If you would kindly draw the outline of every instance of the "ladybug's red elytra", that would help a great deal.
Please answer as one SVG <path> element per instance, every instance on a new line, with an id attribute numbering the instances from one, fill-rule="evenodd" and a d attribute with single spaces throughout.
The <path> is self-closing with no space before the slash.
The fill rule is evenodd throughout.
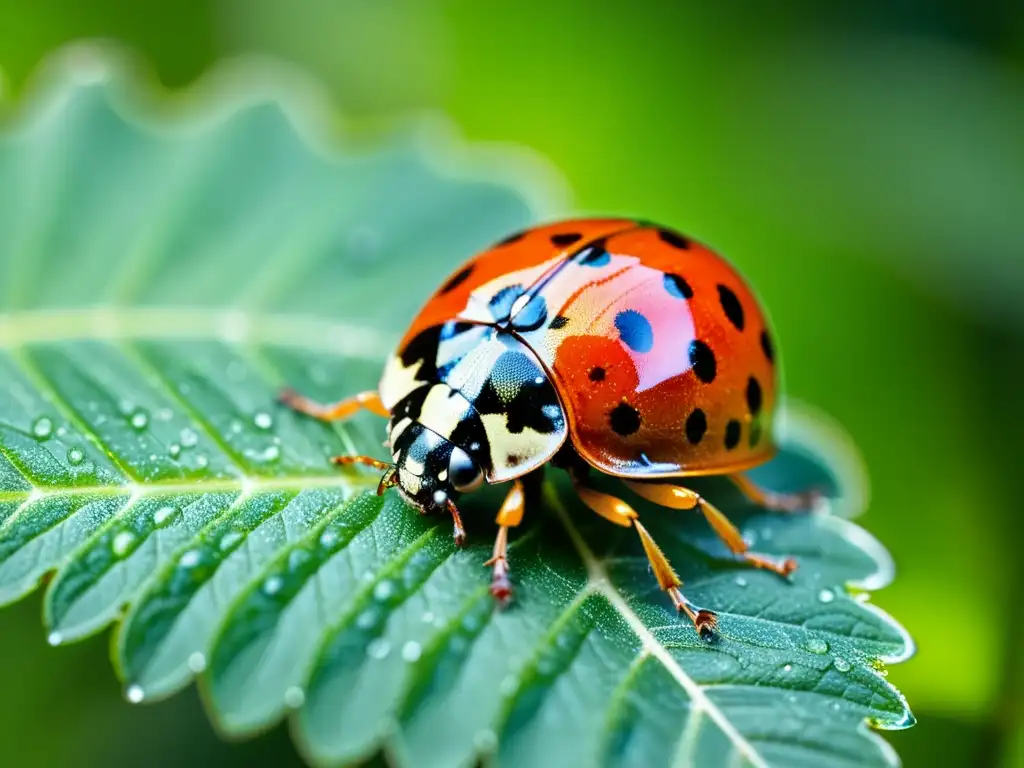
<path id="1" fill-rule="evenodd" d="M 739 473 L 768 460 L 774 454 L 771 432 L 778 380 L 771 336 L 758 301 L 741 276 L 714 251 L 671 230 L 626 219 L 582 219 L 541 226 L 513 235 L 462 265 L 429 299 L 386 364 L 377 392 L 365 392 L 331 405 L 320 405 L 290 391 L 281 400 L 298 411 L 325 420 L 344 419 L 363 407 L 386 418 L 393 465 L 365 456 L 337 456 L 336 464 L 362 463 L 384 471 L 377 491 L 392 487 L 423 512 L 444 511 L 453 517 L 457 544 L 465 538 L 455 499 L 484 483 L 513 483 L 497 517 L 499 528 L 492 559 L 492 595 L 505 602 L 512 594 L 507 553 L 508 530 L 521 522 L 529 493 L 548 462 L 568 471 L 582 503 L 612 523 L 636 529 L 659 584 L 700 632 L 712 632 L 718 623 L 714 612 L 696 607 L 682 594 L 676 573 L 628 503 L 590 487 L 589 470 L 619 477 L 637 494 L 664 507 L 700 511 L 734 554 L 753 566 L 787 576 L 797 567 L 792 558 L 781 562 L 750 552 L 739 531 L 719 510 L 695 492 L 673 481 L 694 475 L 728 475 L 750 499 L 768 508 L 791 512 L 809 505 L 812 494 L 781 495 L 763 491 Z"/>

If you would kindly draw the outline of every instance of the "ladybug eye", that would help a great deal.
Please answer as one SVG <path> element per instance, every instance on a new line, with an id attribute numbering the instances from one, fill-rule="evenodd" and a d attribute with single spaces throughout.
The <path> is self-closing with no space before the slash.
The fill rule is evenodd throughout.
<path id="1" fill-rule="evenodd" d="M 462 449 L 455 447 L 451 454 L 449 466 L 449 482 L 456 491 L 463 493 L 472 491 L 479 487 L 483 480 L 483 475 L 479 467 Z"/>

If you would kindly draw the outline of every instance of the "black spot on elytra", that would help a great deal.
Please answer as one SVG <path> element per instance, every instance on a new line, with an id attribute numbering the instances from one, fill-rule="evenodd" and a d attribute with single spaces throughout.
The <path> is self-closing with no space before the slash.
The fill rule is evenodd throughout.
<path id="1" fill-rule="evenodd" d="M 568 246 L 580 240 L 583 236 L 579 233 L 561 233 L 552 235 L 550 239 L 553 244 L 560 247 Z"/>
<path id="2" fill-rule="evenodd" d="M 689 357 L 691 368 L 699 380 L 704 383 L 712 383 L 717 375 L 717 364 L 715 356 L 712 350 L 705 342 L 698 340 L 692 340 L 689 346 Z"/>
<path id="3" fill-rule="evenodd" d="M 706 416 L 703 410 L 696 408 L 688 417 L 685 424 L 685 431 L 687 439 L 690 443 L 695 445 L 701 442 L 707 430 L 707 421 Z"/>
<path id="4" fill-rule="evenodd" d="M 760 337 L 760 341 L 762 349 L 768 361 L 774 363 L 774 349 L 773 344 L 767 330 L 763 330 Z"/>
<path id="5" fill-rule="evenodd" d="M 755 416 L 760 412 L 763 402 L 763 395 L 761 387 L 756 378 L 750 376 L 746 390 L 746 400 L 751 414 Z"/>
<path id="6" fill-rule="evenodd" d="M 612 429 L 615 433 L 623 437 L 631 435 L 635 433 L 639 430 L 641 423 L 641 419 L 638 411 L 627 403 L 620 403 L 610 412 L 609 422 Z"/>
<path id="7" fill-rule="evenodd" d="M 646 353 L 652 349 L 654 341 L 653 336 L 653 328 L 645 316 L 638 311 L 630 309 L 619 312 L 616 316 L 614 322 L 616 328 L 623 343 L 635 352 Z"/>
<path id="8" fill-rule="evenodd" d="M 722 307 L 725 314 L 729 321 L 741 332 L 744 328 L 745 321 L 743 308 L 736 295 L 731 289 L 726 286 L 719 284 L 717 287 Z"/>
<path id="9" fill-rule="evenodd" d="M 663 278 L 665 288 L 673 297 L 684 299 L 690 299 L 694 295 L 693 290 L 686 280 L 678 274 L 666 273 Z"/>
<path id="10" fill-rule="evenodd" d="M 495 320 L 499 322 L 503 322 L 509 318 L 513 304 L 524 292 L 524 287 L 518 283 L 501 289 L 489 300 L 489 308 Z"/>
<path id="11" fill-rule="evenodd" d="M 511 327 L 517 331 L 524 332 L 536 330 L 542 326 L 547 320 L 547 308 L 546 301 L 542 295 L 538 294 L 530 298 L 524 307 L 516 312 L 511 319 Z"/>
<path id="12" fill-rule="evenodd" d="M 496 247 L 502 247 L 516 242 L 522 239 L 526 234 L 528 230 L 524 230 L 519 232 L 514 233 L 503 239 L 496 244 Z"/>
<path id="13" fill-rule="evenodd" d="M 440 290 L 440 295 L 446 294 L 454 290 L 468 279 L 474 269 L 475 265 L 470 264 L 451 277 Z"/>
<path id="14" fill-rule="evenodd" d="M 550 328 L 555 330 L 560 329 L 567 325 L 569 321 L 567 317 L 562 315 L 556 315 L 551 321 L 549 325 Z"/>
<path id="15" fill-rule="evenodd" d="M 741 424 L 738 420 L 732 419 L 726 425 L 724 444 L 727 450 L 733 450 L 738 444 L 741 437 Z"/>
<path id="16" fill-rule="evenodd" d="M 606 372 L 604 368 L 599 366 L 591 369 L 589 373 L 589 379 L 594 382 L 599 382 L 605 380 Z"/>
<path id="17" fill-rule="evenodd" d="M 603 238 L 591 243 L 577 253 L 575 258 L 581 266 L 599 267 L 607 265 L 610 261 L 610 255 L 606 248 L 605 240 Z"/>
<path id="18" fill-rule="evenodd" d="M 661 240 L 670 245 L 676 248 L 685 250 L 689 248 L 689 242 L 686 238 L 679 234 L 670 230 L 660 228 L 658 233 Z"/>
<path id="19" fill-rule="evenodd" d="M 762 435 L 762 429 L 760 421 L 755 421 L 751 424 L 749 438 L 750 447 L 753 448 L 759 443 Z"/>

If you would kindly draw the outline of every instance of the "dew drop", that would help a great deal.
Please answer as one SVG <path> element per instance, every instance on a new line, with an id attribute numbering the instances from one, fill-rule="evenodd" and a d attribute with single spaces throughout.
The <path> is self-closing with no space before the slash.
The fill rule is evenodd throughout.
<path id="1" fill-rule="evenodd" d="M 390 654 L 391 646 L 390 642 L 384 638 L 377 638 L 370 642 L 367 648 L 367 653 L 371 658 L 380 660 L 385 658 Z"/>
<path id="2" fill-rule="evenodd" d="M 164 506 L 159 508 L 154 512 L 153 519 L 154 524 L 158 527 L 162 527 L 172 522 L 178 513 L 178 509 L 171 506 Z"/>
<path id="3" fill-rule="evenodd" d="M 850 662 L 838 656 L 834 658 L 833 663 L 836 669 L 841 672 L 846 672 L 850 670 L 851 666 Z"/>
<path id="4" fill-rule="evenodd" d="M 831 590 L 827 589 L 822 589 L 818 594 L 818 598 L 819 602 L 824 603 L 828 603 L 832 602 L 835 598 L 835 594 Z"/>
<path id="5" fill-rule="evenodd" d="M 182 450 L 181 446 L 177 443 L 173 443 L 169 446 L 168 453 L 172 458 L 177 459 L 180 455 Z"/>
<path id="6" fill-rule="evenodd" d="M 290 571 L 298 571 L 307 563 L 312 559 L 312 555 L 304 549 L 300 548 L 296 548 L 289 553 L 288 560 L 288 567 Z"/>
<path id="7" fill-rule="evenodd" d="M 284 585 L 283 579 L 277 575 L 272 575 L 265 580 L 263 584 L 263 592 L 269 596 L 276 595 Z"/>
<path id="8" fill-rule="evenodd" d="M 374 598 L 380 601 L 386 601 L 395 594 L 395 585 L 390 581 L 386 580 L 380 582 L 374 587 L 373 594 Z"/>
<path id="9" fill-rule="evenodd" d="M 115 535 L 112 541 L 111 546 L 114 555 L 119 558 L 123 557 L 131 552 L 136 541 L 136 535 L 129 531 L 121 531 Z"/>
<path id="10" fill-rule="evenodd" d="M 296 709 L 302 706 L 305 700 L 305 695 L 302 689 L 297 686 L 291 686 L 284 692 L 284 702 L 285 706 L 292 709 Z"/>
<path id="11" fill-rule="evenodd" d="M 227 552 L 235 548 L 245 537 L 244 533 L 237 531 L 229 531 L 221 537 L 218 545 L 220 550 L 223 552 Z"/>
<path id="12" fill-rule="evenodd" d="M 813 637 L 806 642 L 805 647 L 809 652 L 816 654 L 824 654 L 828 652 L 829 646 L 827 642 L 819 638 Z"/>
<path id="13" fill-rule="evenodd" d="M 184 568 L 192 568 L 199 564 L 201 557 L 199 550 L 191 549 L 182 554 L 179 560 L 179 565 Z"/>
<path id="14" fill-rule="evenodd" d="M 64 426 L 62 426 L 57 429 L 56 434 L 59 438 L 63 438 L 67 433 L 67 428 Z"/>
<path id="15" fill-rule="evenodd" d="M 275 445 L 271 445 L 262 453 L 260 457 L 262 461 L 270 462 L 275 461 L 280 457 L 280 449 Z"/>
<path id="16" fill-rule="evenodd" d="M 180 443 L 183 448 L 191 448 L 197 445 L 198 441 L 198 435 L 196 431 L 191 428 L 187 427 L 180 430 Z"/>
<path id="17" fill-rule="evenodd" d="M 149 416 L 145 411 L 140 409 L 133 413 L 130 418 L 130 423 L 132 427 L 138 431 L 145 430 L 149 423 Z"/>
<path id="18" fill-rule="evenodd" d="M 359 628 L 364 629 L 369 629 L 373 627 L 377 624 L 378 618 L 376 611 L 371 609 L 362 612 L 357 618 L 356 623 Z"/>
<path id="19" fill-rule="evenodd" d="M 834 702 L 831 704 L 831 708 L 835 711 L 839 711 L 841 708 L 841 706 L 839 702 Z"/>
<path id="20" fill-rule="evenodd" d="M 242 432 L 243 428 L 242 422 L 237 419 L 233 419 L 229 426 L 229 431 L 233 434 L 238 434 Z"/>
<path id="21" fill-rule="evenodd" d="M 791 664 L 786 663 L 782 668 L 784 673 L 788 673 L 792 671 L 793 668 L 792 664 Z"/>
<path id="22" fill-rule="evenodd" d="M 494 731 L 490 729 L 483 729 L 475 733 L 473 740 L 475 748 L 482 753 L 490 753 L 494 752 L 498 744 L 498 740 Z"/>
<path id="23" fill-rule="evenodd" d="M 78 448 L 73 448 L 68 450 L 67 455 L 67 460 L 70 465 L 77 466 L 81 464 L 84 460 L 84 452 Z"/>
<path id="24" fill-rule="evenodd" d="M 330 550 L 338 543 L 339 537 L 333 530 L 324 530 L 321 534 L 319 540 L 320 546 L 325 549 Z"/>
<path id="25" fill-rule="evenodd" d="M 32 427 L 33 435 L 40 440 L 48 440 L 52 434 L 53 428 L 53 423 L 51 419 L 47 417 L 41 417 L 35 421 Z"/>
<path id="26" fill-rule="evenodd" d="M 126 694 L 128 701 L 132 703 L 138 703 L 142 702 L 145 696 L 143 689 L 138 685 L 132 685 L 127 688 Z"/>
<path id="27" fill-rule="evenodd" d="M 209 463 L 209 459 L 204 455 L 200 455 L 196 457 L 196 464 L 199 468 L 203 468 L 207 467 Z"/>
<path id="28" fill-rule="evenodd" d="M 515 694 L 519 686 L 519 681 L 517 677 L 513 675 L 509 675 L 502 680 L 499 687 L 500 694 L 505 697 L 510 697 Z"/>
<path id="29" fill-rule="evenodd" d="M 63 638 L 62 634 L 58 631 L 51 631 L 47 637 L 47 641 L 50 646 L 58 646 L 63 642 Z"/>
<path id="30" fill-rule="evenodd" d="M 425 611 L 421 618 L 423 622 L 429 624 L 433 622 L 435 617 L 432 611 Z"/>
<path id="31" fill-rule="evenodd" d="M 161 421 L 165 422 L 170 420 L 173 416 L 173 411 L 169 408 L 161 408 L 156 414 L 156 418 Z"/>
<path id="32" fill-rule="evenodd" d="M 255 415 L 253 420 L 256 427 L 261 430 L 269 430 L 273 425 L 273 420 L 271 414 L 264 412 L 260 412 Z"/>
<path id="33" fill-rule="evenodd" d="M 745 587 L 748 585 L 748 581 L 742 576 L 737 576 L 734 580 L 735 584 L 740 587 Z"/>
<path id="34" fill-rule="evenodd" d="M 402 658 L 407 662 L 412 663 L 417 661 L 421 658 L 422 650 L 420 643 L 413 641 L 407 641 L 402 648 Z"/>
<path id="35" fill-rule="evenodd" d="M 206 659 L 203 653 L 199 652 L 193 652 L 188 659 L 188 666 L 191 671 L 195 673 L 200 673 L 206 669 L 207 663 Z"/>

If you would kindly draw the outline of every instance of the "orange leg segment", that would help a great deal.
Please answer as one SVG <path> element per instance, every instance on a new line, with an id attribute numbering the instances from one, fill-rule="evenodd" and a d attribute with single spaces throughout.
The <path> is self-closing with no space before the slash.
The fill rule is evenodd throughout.
<path id="1" fill-rule="evenodd" d="M 507 556 L 508 540 L 508 529 L 520 525 L 524 515 L 526 499 L 525 489 L 521 480 L 517 479 L 513 484 L 503 503 L 496 520 L 499 526 L 491 558 L 483 564 L 492 567 L 492 578 L 490 590 L 493 597 L 502 604 L 507 604 L 512 595 L 512 586 L 509 577 L 509 568 Z"/>
<path id="2" fill-rule="evenodd" d="M 660 587 L 668 594 L 677 610 L 685 614 L 693 623 L 699 634 L 712 633 L 717 626 L 717 616 L 711 611 L 699 608 L 689 601 L 680 590 L 682 583 L 665 555 L 647 530 L 639 521 L 636 511 L 630 506 L 616 497 L 602 493 L 588 487 L 577 477 L 572 476 L 575 489 L 582 502 L 600 516 L 623 527 L 633 527 L 637 532 L 644 550 Z"/>
<path id="3" fill-rule="evenodd" d="M 765 556 L 750 552 L 740 532 L 730 520 L 719 510 L 694 491 L 680 486 L 658 483 L 645 483 L 624 481 L 625 485 L 638 495 L 656 504 L 670 508 L 685 510 L 699 510 L 715 532 L 732 552 L 754 567 L 772 571 L 784 577 L 790 575 L 798 566 L 791 557 L 780 563 Z"/>
<path id="4" fill-rule="evenodd" d="M 277 396 L 280 402 L 296 411 L 323 421 L 330 421 L 347 419 L 363 408 L 375 414 L 387 418 L 390 414 L 382 402 L 377 392 L 369 391 L 360 393 L 332 404 L 321 404 L 303 396 L 291 389 L 285 389 Z"/>
<path id="5" fill-rule="evenodd" d="M 756 505 L 772 511 L 792 513 L 812 510 L 823 496 L 819 490 L 810 490 L 798 493 L 778 493 L 761 487 L 745 476 L 740 474 L 733 474 L 728 477 L 746 497 Z"/>

